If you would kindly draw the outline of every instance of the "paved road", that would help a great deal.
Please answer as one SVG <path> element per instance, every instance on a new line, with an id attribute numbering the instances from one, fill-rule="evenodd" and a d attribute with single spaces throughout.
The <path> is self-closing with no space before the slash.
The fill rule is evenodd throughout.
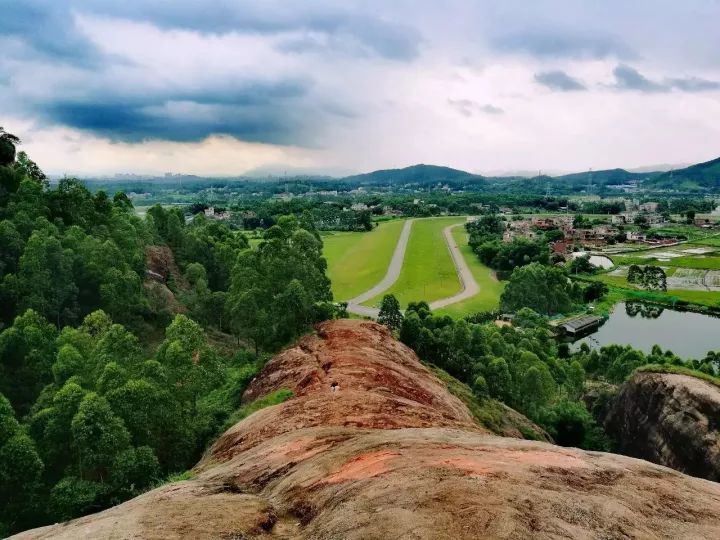
<path id="1" fill-rule="evenodd" d="M 407 220 L 404 225 L 394 251 L 392 258 L 387 271 L 383 279 L 372 288 L 358 296 L 348 301 L 348 311 L 358 315 L 376 318 L 379 313 L 379 309 L 363 306 L 361 304 L 379 295 L 391 287 L 397 280 L 401 271 L 408 242 L 412 226 L 413 220 Z"/>
<path id="2" fill-rule="evenodd" d="M 452 229 L 459 226 L 464 226 L 464 222 L 444 228 L 443 233 L 456 269 L 462 288 L 460 292 L 452 296 L 437 300 L 430 304 L 431 310 L 436 310 L 467 299 L 479 293 L 480 288 L 468 266 L 452 234 Z"/>

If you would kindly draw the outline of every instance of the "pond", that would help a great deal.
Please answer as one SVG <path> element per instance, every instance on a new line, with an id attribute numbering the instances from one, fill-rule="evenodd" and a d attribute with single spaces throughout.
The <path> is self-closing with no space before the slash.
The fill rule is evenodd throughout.
<path id="1" fill-rule="evenodd" d="M 614 264 L 611 259 L 605 256 L 599 255 L 590 255 L 589 260 L 590 264 L 596 267 L 604 269 L 608 269 L 613 268 Z M 571 256 L 573 259 L 587 255 L 589 253 L 582 251 L 571 253 Z"/>
<path id="2" fill-rule="evenodd" d="M 582 343 L 587 343 L 592 349 L 611 344 L 629 345 L 648 353 L 656 343 L 664 350 L 670 350 L 684 359 L 703 358 L 709 350 L 720 350 L 720 318 L 691 312 L 682 312 L 637 302 L 617 303 L 607 321 L 595 332 L 573 343 L 572 349 L 576 350 Z"/>

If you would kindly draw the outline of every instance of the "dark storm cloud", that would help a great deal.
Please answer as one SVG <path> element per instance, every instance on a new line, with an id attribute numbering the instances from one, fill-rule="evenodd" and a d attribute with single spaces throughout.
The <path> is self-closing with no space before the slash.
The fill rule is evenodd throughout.
<path id="1" fill-rule="evenodd" d="M 586 90 L 586 86 L 563 71 L 559 70 L 536 73 L 535 76 L 535 81 L 553 90 L 560 91 L 575 91 Z"/>
<path id="2" fill-rule="evenodd" d="M 310 45 L 317 49 L 333 52 L 339 51 L 347 54 L 372 55 L 399 61 L 408 61 L 417 57 L 421 36 L 414 28 L 341 7 L 333 2 L 272 0 L 223 2 L 213 5 L 184 0 L 174 0 L 171 7 L 165 2 L 156 0 L 139 3 L 94 0 L 79 2 L 88 12 L 103 16 L 119 17 L 142 22 L 149 22 L 158 27 L 168 29 L 180 29 L 215 35 L 233 32 L 249 32 L 265 34 L 276 34 L 286 32 L 311 32 L 328 38 L 320 41 L 310 38 L 288 43 L 287 48 L 295 46 L 298 51 Z"/>
<path id="3" fill-rule="evenodd" d="M 625 65 L 619 65 L 612 71 L 615 78 L 614 87 L 619 90 L 630 90 L 648 93 L 669 92 L 673 90 L 684 92 L 698 92 L 720 90 L 720 82 L 694 77 L 666 78 L 661 82 L 652 80 L 644 76 L 635 68 Z"/>
<path id="4" fill-rule="evenodd" d="M 12 2 L 12 6 L 6 7 L 0 20 L 0 40 L 6 41 L 5 52 L 12 50 L 16 58 L 58 61 L 84 67 L 94 64 L 101 56 L 91 42 L 77 30 L 72 14 L 67 5 L 60 2 L 44 0 L 29 0 L 20 2 Z"/>
<path id="5" fill-rule="evenodd" d="M 187 142 L 201 140 L 211 134 L 229 135 L 247 141 L 280 144 L 296 144 L 301 135 L 308 136 L 305 126 L 316 112 L 302 101 L 309 85 L 296 81 L 282 81 L 274 84 L 256 82 L 237 88 L 169 92 L 155 95 L 151 93 L 131 96 L 113 95 L 109 92 L 85 95 L 82 99 L 64 99 L 38 104 L 35 110 L 50 123 L 68 126 L 120 141 L 131 142 L 156 139 Z"/>
<path id="6" fill-rule="evenodd" d="M 626 65 L 619 65 L 612 71 L 615 78 L 615 88 L 622 90 L 632 90 L 649 93 L 668 91 L 671 89 L 669 86 L 653 81 L 644 76 L 636 69 Z"/>
<path id="7" fill-rule="evenodd" d="M 594 35 L 588 31 L 581 34 L 564 30 L 548 30 L 539 31 L 534 30 L 498 36 L 490 42 L 493 49 L 502 53 L 520 53 L 541 58 L 600 59 L 611 57 L 627 59 L 635 57 L 634 52 L 625 44 L 616 39 L 608 36 Z"/>
<path id="8" fill-rule="evenodd" d="M 173 89 L 157 90 L 155 80 L 138 78 L 117 91 L 111 73 L 116 67 L 131 64 L 128 59 L 105 54 L 84 34 L 76 17 L 83 16 L 129 20 L 167 30 L 181 30 L 203 35 L 223 36 L 231 34 L 260 35 L 274 41 L 276 49 L 285 54 L 307 53 L 382 58 L 390 61 L 409 62 L 419 55 L 420 34 L 413 28 L 375 16 L 372 10 L 356 11 L 328 2 L 284 0 L 256 2 L 244 1 L 201 3 L 184 0 L 159 0 L 119 2 L 106 0 L 24 0 L 12 4 L 12 13 L 0 18 L 0 45 L 10 62 L 0 61 L 0 81 L 26 80 L 28 62 L 38 81 L 64 66 L 79 70 L 77 83 L 35 99 L 8 87 L 6 103 L 19 104 L 23 110 L 13 112 L 40 117 L 48 123 L 69 126 L 121 141 L 164 139 L 176 141 L 198 141 L 212 134 L 228 134 L 243 140 L 282 144 L 313 144 L 305 126 L 317 123 L 320 115 L 349 119 L 356 116 L 352 106 L 312 95 L 310 81 L 283 80 L 258 82 L 253 77 L 228 72 L 225 80 L 216 78 L 206 90 L 204 81 L 186 79 L 173 82 Z"/>

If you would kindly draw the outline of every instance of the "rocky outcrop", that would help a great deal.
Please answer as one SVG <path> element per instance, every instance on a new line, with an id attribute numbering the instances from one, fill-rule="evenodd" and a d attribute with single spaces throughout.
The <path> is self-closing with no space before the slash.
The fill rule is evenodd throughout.
<path id="1" fill-rule="evenodd" d="M 547 443 L 498 437 L 477 424 L 467 408 L 407 349 L 376 323 L 344 320 L 320 324 L 316 333 L 274 358 L 247 391 L 247 401 L 284 387 L 294 391 L 293 399 L 257 412 L 225 432 L 197 465 L 194 480 L 167 485 L 112 509 L 74 521 L 23 533 L 20 538 L 296 538 L 300 539 L 629 538 L 720 538 L 720 485 L 628 457 L 557 447 Z"/>
<path id="2" fill-rule="evenodd" d="M 612 401 L 604 422 L 607 433 L 615 439 L 619 453 L 645 459 L 696 476 L 716 481 L 720 479 L 720 388 L 708 382 L 686 375 L 663 373 L 639 372 L 622 386 L 616 398 Z"/>

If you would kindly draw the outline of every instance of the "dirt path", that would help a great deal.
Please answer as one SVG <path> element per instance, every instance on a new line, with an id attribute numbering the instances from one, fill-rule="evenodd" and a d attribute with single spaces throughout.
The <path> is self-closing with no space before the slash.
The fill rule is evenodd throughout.
<path id="1" fill-rule="evenodd" d="M 375 297 L 390 288 L 398 279 L 401 271 L 413 221 L 409 219 L 404 225 L 394 251 L 392 258 L 385 275 L 380 282 L 370 289 L 356 297 L 348 301 L 348 312 L 359 315 L 376 318 L 379 313 L 379 309 L 370 307 L 362 306 L 361 304 Z"/>
<path id="2" fill-rule="evenodd" d="M 440 309 L 472 297 L 479 293 L 480 288 L 468 266 L 452 234 L 452 230 L 456 227 L 465 225 L 462 223 L 448 226 L 442 231 L 452 258 L 455 265 L 458 277 L 462 287 L 460 292 L 452 296 L 437 300 L 429 304 L 432 310 Z"/>

